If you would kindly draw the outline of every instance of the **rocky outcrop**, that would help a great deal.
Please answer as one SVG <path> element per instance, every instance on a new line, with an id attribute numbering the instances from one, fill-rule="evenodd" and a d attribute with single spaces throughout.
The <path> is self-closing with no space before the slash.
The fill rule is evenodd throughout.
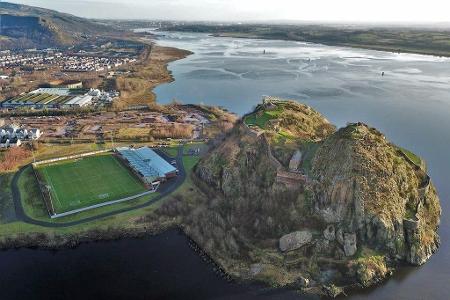
<path id="1" fill-rule="evenodd" d="M 295 250 L 300 248 L 306 245 L 312 241 L 312 236 L 311 232 L 307 231 L 298 231 L 282 236 L 279 241 L 279 247 L 281 251 L 285 252 Z"/>
<path id="2" fill-rule="evenodd" d="M 356 234 L 354 233 L 345 233 L 344 236 L 344 252 L 346 256 L 352 256 L 356 253 L 357 249 L 357 244 L 356 246 L 357 241 Z"/>
<path id="3" fill-rule="evenodd" d="M 437 194 L 429 177 L 422 168 L 415 165 L 378 131 L 363 124 L 351 124 L 335 132 L 332 126 L 315 111 L 288 102 L 283 104 L 287 113 L 272 103 L 269 112 L 277 114 L 276 128 L 267 127 L 261 136 L 250 135 L 243 124 L 238 124 L 230 135 L 197 165 L 195 172 L 198 185 L 208 195 L 203 203 L 192 205 L 195 209 L 188 222 L 188 232 L 229 270 L 241 277 L 265 281 L 274 286 L 292 286 L 333 296 L 340 291 L 340 284 L 357 283 L 368 286 L 384 279 L 401 260 L 417 265 L 423 264 L 439 247 L 438 229 L 441 211 Z M 301 180 L 280 181 L 279 175 L 288 172 L 289 160 L 298 148 L 304 153 L 297 175 Z M 265 116 L 259 107 L 258 116 Z"/>
<path id="4" fill-rule="evenodd" d="M 404 157 L 393 144 L 389 143 L 382 134 L 362 123 L 348 125 L 329 137 L 318 150 L 313 162 L 312 172 L 314 181 L 311 186 L 314 196 L 314 210 L 327 223 L 337 224 L 339 234 L 337 234 L 338 241 L 343 245 L 346 257 L 354 255 L 360 245 L 383 251 L 390 256 L 405 260 L 413 264 L 422 264 L 435 252 L 439 245 L 439 238 L 437 232 L 440 216 L 439 200 L 427 174 Z"/>
<path id="5" fill-rule="evenodd" d="M 326 229 L 323 232 L 324 238 L 329 241 L 334 241 L 336 237 L 335 228 L 333 225 L 328 225 Z"/>

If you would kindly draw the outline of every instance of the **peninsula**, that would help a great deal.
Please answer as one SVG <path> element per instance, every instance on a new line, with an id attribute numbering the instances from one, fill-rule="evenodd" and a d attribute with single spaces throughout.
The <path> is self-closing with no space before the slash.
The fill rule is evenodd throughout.
<path id="1" fill-rule="evenodd" d="M 266 282 L 272 286 L 296 288 L 306 293 L 336 296 L 351 287 L 360 286 L 366 287 L 381 281 L 388 276 L 403 262 L 421 266 L 439 247 L 438 229 L 441 210 L 437 193 L 420 158 L 388 141 L 383 134 L 363 123 L 350 124 L 338 130 L 316 111 L 305 105 L 268 97 L 252 113 L 247 115 L 236 125 L 222 142 L 218 143 L 196 167 L 193 177 L 197 190 L 195 200 L 183 194 L 173 203 L 168 202 L 160 208 L 163 212 L 184 215 L 182 225 L 186 232 L 209 254 L 236 278 Z"/>
<path id="2" fill-rule="evenodd" d="M 228 276 L 240 282 L 262 282 L 272 287 L 293 289 L 302 293 L 335 297 L 356 288 L 365 288 L 383 281 L 405 263 L 416 266 L 424 264 L 439 248 L 440 201 L 423 159 L 391 142 L 378 130 L 363 123 L 350 123 L 338 129 L 317 111 L 296 101 L 267 97 L 250 113 L 241 118 L 223 108 L 174 102 L 167 105 L 157 105 L 152 89 L 159 84 L 174 80 L 166 64 L 190 55 L 189 51 L 155 45 L 150 34 L 125 31 L 146 24 L 139 21 L 89 21 L 66 14 L 9 3 L 0 3 L 3 18 L 0 50 L 4 48 L 4 70 L 2 74 L 0 140 L 5 149 L 0 152 L 0 248 L 40 247 L 50 249 L 73 247 L 85 242 L 158 234 L 172 228 L 179 228 Z M 159 27 L 166 30 L 193 31 L 225 36 L 293 40 L 391 51 L 450 56 L 448 31 L 437 31 L 415 44 L 409 37 L 423 32 L 379 29 L 344 30 L 326 27 L 270 25 L 263 28 L 251 25 L 221 26 L 190 24 L 179 25 L 168 22 Z M 57 49 L 27 49 L 32 47 Z"/>

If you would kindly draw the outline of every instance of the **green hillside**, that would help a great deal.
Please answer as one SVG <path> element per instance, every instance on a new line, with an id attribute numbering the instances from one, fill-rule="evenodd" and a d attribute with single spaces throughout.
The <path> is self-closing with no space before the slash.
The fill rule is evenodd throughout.
<path id="1" fill-rule="evenodd" d="M 29 6 L 4 2 L 0 2 L 0 15 L 1 19 L 0 26 L 0 49 L 7 49 L 41 47 L 49 47 L 70 45 L 78 43 L 92 36 L 99 35 L 112 32 L 112 29 L 106 26 L 98 24 L 86 19 L 67 14 L 61 13 L 51 10 Z"/>

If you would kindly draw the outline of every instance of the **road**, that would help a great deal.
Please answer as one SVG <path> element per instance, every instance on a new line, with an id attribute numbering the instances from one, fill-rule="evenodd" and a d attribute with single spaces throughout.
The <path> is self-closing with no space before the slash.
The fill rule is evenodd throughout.
<path id="1" fill-rule="evenodd" d="M 183 163 L 183 146 L 180 146 L 176 157 L 177 167 L 179 171 L 178 176 L 174 179 L 170 180 L 170 185 L 169 183 L 161 185 L 159 189 L 160 194 L 156 197 L 142 204 L 132 207 L 120 209 L 79 220 L 65 223 L 56 223 L 32 219 L 25 212 L 22 204 L 20 192 L 18 186 L 18 181 L 21 175 L 28 165 L 23 167 L 14 175 L 11 186 L 13 199 L 17 220 L 27 223 L 44 227 L 59 228 L 68 227 L 85 223 L 116 215 L 122 213 L 138 209 L 147 207 L 157 202 L 174 191 L 183 184 L 186 177 L 186 174 Z M 163 157 L 168 158 L 165 154 L 162 154 Z M 163 152 L 157 151 L 160 155 Z"/>

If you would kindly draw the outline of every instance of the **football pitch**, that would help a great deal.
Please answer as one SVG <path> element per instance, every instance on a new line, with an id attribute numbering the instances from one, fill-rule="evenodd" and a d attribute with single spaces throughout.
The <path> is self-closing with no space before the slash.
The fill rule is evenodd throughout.
<path id="1" fill-rule="evenodd" d="M 58 214 L 90 206 L 139 194 L 146 191 L 144 184 L 112 155 L 108 155 L 91 156 L 78 159 L 59 162 L 38 166 L 37 170 L 44 179 L 50 188 L 53 208 L 56 214 Z"/>

